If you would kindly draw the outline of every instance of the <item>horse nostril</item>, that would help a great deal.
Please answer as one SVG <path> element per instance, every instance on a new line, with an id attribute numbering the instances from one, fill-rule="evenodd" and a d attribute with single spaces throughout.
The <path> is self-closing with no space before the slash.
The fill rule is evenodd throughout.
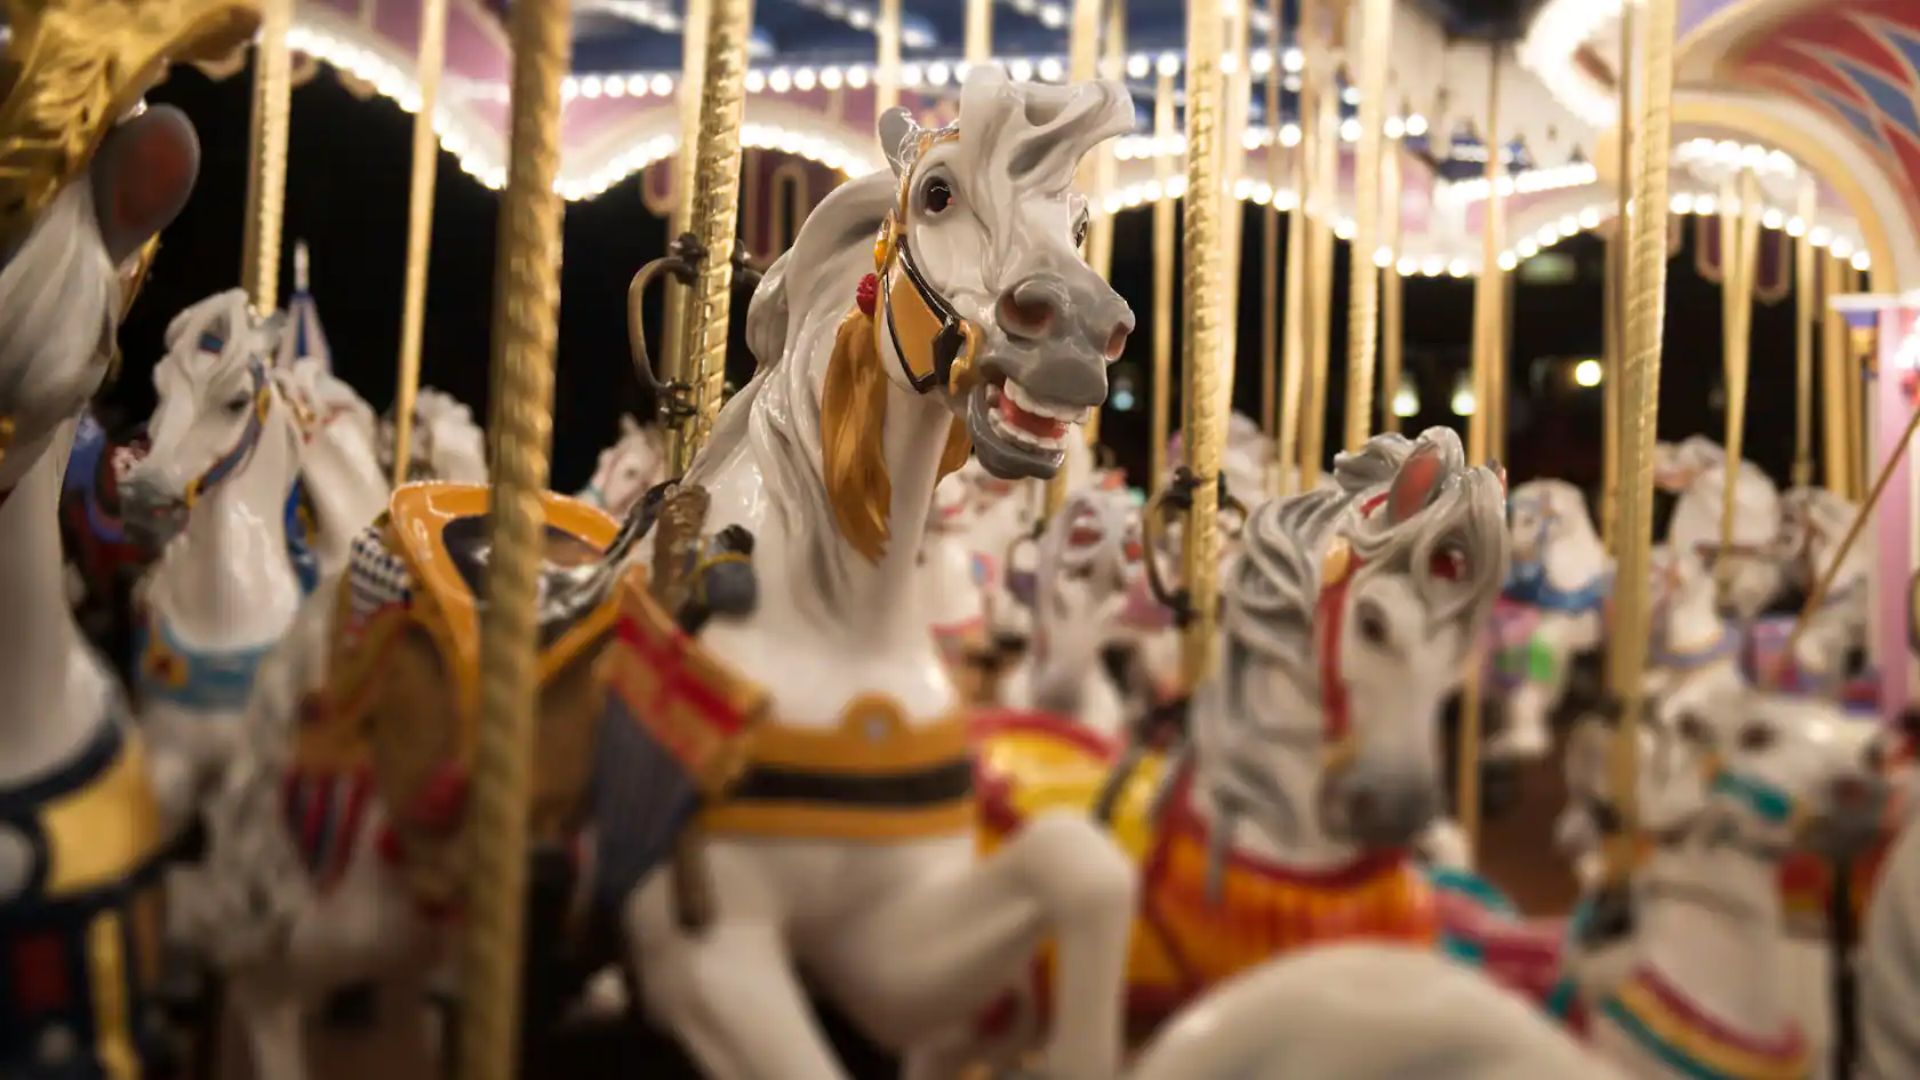
<path id="1" fill-rule="evenodd" d="M 1017 286 L 1002 295 L 998 305 L 999 318 L 1003 329 L 1011 333 L 1027 337 L 1043 337 L 1051 331 L 1058 317 L 1058 309 L 1052 298 L 1043 289 L 1031 289 Z"/>
<path id="2" fill-rule="evenodd" d="M 1127 323 L 1123 322 L 1115 325 L 1107 340 L 1104 351 L 1104 355 L 1109 361 L 1116 360 L 1122 353 L 1132 328 Z"/>

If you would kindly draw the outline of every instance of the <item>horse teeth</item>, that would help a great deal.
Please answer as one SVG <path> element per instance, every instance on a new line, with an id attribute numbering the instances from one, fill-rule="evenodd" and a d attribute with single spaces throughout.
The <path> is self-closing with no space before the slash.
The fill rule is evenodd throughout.
<path id="1" fill-rule="evenodd" d="M 1064 436 L 1042 436 L 1011 425 L 1004 418 L 997 410 L 987 414 L 990 427 L 997 434 L 1029 449 L 1048 451 L 1062 449 L 1064 442 Z"/>
<path id="2" fill-rule="evenodd" d="M 1010 379 L 1005 382 L 1005 391 L 1015 405 L 1024 411 L 1037 416 L 1071 423 L 1078 422 L 1084 418 L 1087 410 L 1083 407 L 1046 405 L 1036 400 L 1016 381 Z"/>

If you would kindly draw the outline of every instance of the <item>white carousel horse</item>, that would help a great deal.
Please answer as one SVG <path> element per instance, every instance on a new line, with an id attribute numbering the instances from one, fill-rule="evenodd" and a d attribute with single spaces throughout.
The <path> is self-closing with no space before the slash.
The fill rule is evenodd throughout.
<path id="1" fill-rule="evenodd" d="M 1491 469 L 1467 467 L 1457 435 L 1433 428 L 1416 443 L 1388 434 L 1336 459 L 1334 487 L 1269 502 L 1252 514 L 1222 585 L 1224 640 L 1220 673 L 1195 691 L 1191 713 L 1193 754 L 1168 765 L 1149 754 L 1117 789 L 1106 780 L 1116 749 L 1090 732 L 1017 714 L 982 723 L 988 838 L 1019 834 L 1024 815 L 1040 807 L 1110 805 L 1114 830 L 1146 871 L 1129 968 L 1129 1002 L 1135 1020 L 1157 1022 L 1198 992 L 1287 950 L 1350 936 L 1438 944 L 1446 931 L 1432 885 L 1405 854 L 1433 825 L 1443 809 L 1437 720 L 1507 569 L 1502 480 Z M 1027 1029 L 1016 1024 L 1000 1038 L 1017 1040 Z"/>
<path id="2" fill-rule="evenodd" d="M 1076 420 L 1105 399 L 1105 366 L 1120 353 L 1134 320 L 1124 301 L 1080 260 L 1074 247 L 1087 211 L 1069 186 L 1081 156 L 1134 123 L 1130 98 L 1117 83 L 1052 86 L 1010 82 L 998 68 L 977 66 L 965 81 L 954 127 L 923 132 L 899 109 L 881 117 L 880 138 L 893 170 L 839 187 L 808 218 L 794 247 L 770 269 L 749 310 L 749 342 L 763 366 L 722 412 L 688 479 L 713 491 L 713 524 L 745 526 L 755 534 L 761 601 L 754 616 L 709 629 L 702 641 L 745 670 L 767 672 L 779 739 L 864 743 L 878 729 L 904 753 L 965 732 L 911 581 L 940 466 L 962 431 L 988 470 L 1003 477 L 1044 477 L 1059 469 Z M 965 820 L 894 830 L 895 842 L 875 844 L 860 831 L 783 827 L 770 806 L 735 801 L 707 820 L 706 854 L 719 904 L 712 927 L 690 934 L 676 918 L 671 874 L 653 873 L 626 909 L 648 1006 L 716 1076 L 840 1076 L 795 978 L 802 970 L 871 1037 L 923 1061 L 932 1039 L 1024 975 L 1041 940 L 1052 939 L 1060 991 L 1042 1066 L 1051 1077 L 1111 1077 L 1119 1071 L 1120 993 L 1133 891 L 1131 867 L 1110 840 L 1082 814 L 1049 815 L 982 860 Z M 945 309 L 964 322 L 975 383 L 948 377 L 939 350 L 913 336 L 913 314 Z M 889 237 L 871 315 L 849 312 L 883 227 Z"/>
<path id="3" fill-rule="evenodd" d="M 1373 942 L 1345 942 L 1316 947 L 1276 959 L 1220 986 L 1184 1010 L 1159 1033 L 1127 1074 L 1128 1080 L 1189 1080 L 1231 1077 L 1266 1080 L 1288 1077 L 1349 1080 L 1523 1080 L 1612 1080 L 1622 1075 L 1590 1053 L 1524 998 L 1507 991 L 1475 971 L 1422 948 Z"/>
<path id="4" fill-rule="evenodd" d="M 242 719 L 258 663 L 290 625 L 304 592 L 289 554 L 286 507 L 300 469 L 301 431 L 272 364 L 283 326 L 252 315 L 245 292 L 235 288 L 182 310 L 167 329 L 168 352 L 152 373 L 158 404 L 148 427 L 149 448 L 125 479 L 124 499 L 129 525 L 163 550 L 143 580 L 134 659 L 134 684 L 144 724 L 153 735 L 190 755 L 198 784 L 208 783 L 237 749 Z"/>
<path id="5" fill-rule="evenodd" d="M 1072 718 L 1075 722 L 1107 736 L 1121 736 L 1128 716 L 1124 691 L 1103 661 L 1107 647 L 1129 642 L 1137 633 L 1126 621 L 1140 571 L 1140 533 L 1131 495 L 1125 491 L 1090 489 L 1070 495 L 1039 540 L 1031 601 L 1033 631 L 1024 660 L 1009 672 L 1001 688 L 1000 703 L 1014 709 L 1036 709 Z"/>
<path id="6" fill-rule="evenodd" d="M 1871 536 L 1864 533 L 1843 558 L 1820 607 L 1810 615 L 1791 659 L 1799 679 L 1816 688 L 1844 677 L 1849 654 L 1866 646 L 1870 615 L 1869 574 L 1873 559 Z M 1818 488 L 1792 488 L 1782 497 L 1783 529 L 1780 546 L 1786 554 L 1786 584 L 1809 593 L 1832 565 L 1840 544 L 1860 511 L 1858 506 L 1830 491 Z"/>
<path id="7" fill-rule="evenodd" d="M 142 11 L 98 67 L 73 34 L 107 12 L 60 7 L 29 24 L 15 22 L 12 56 L 63 56 L 57 100 L 37 60 L 18 71 L 5 101 L 10 124 L 25 125 L 17 98 L 70 110 L 32 113 L 33 121 L 63 125 L 37 134 L 60 155 L 6 151 L 9 253 L 0 269 L 0 603 L 8 628 L 0 643 L 0 950 L 10 958 L 0 1010 L 0 1074 L 27 1080 L 70 1075 L 134 1075 L 168 1037 L 155 993 L 160 861 L 192 809 L 188 769 L 169 750 L 149 745 L 129 720 L 115 677 L 84 643 L 66 599 L 55 507 L 75 423 L 107 371 L 119 320 L 138 278 L 143 248 L 183 207 L 197 173 L 200 152 L 191 126 L 177 110 L 155 107 L 114 125 L 125 110 L 107 103 L 138 92 L 171 50 L 222 53 L 249 35 L 254 16 L 243 6 L 205 3 L 172 18 Z M 8 146 L 24 137 L 9 126 Z"/>
<path id="8" fill-rule="evenodd" d="M 488 481 L 485 436 L 468 407 L 450 394 L 425 386 L 416 391 L 411 431 L 408 480 L 441 480 L 482 485 Z M 380 419 L 377 435 L 378 463 L 384 475 L 392 477 L 395 431 L 395 421 L 390 411 Z"/>
<path id="9" fill-rule="evenodd" d="M 1722 550 L 1721 522 L 1727 470 L 1724 449 L 1704 436 L 1692 436 L 1678 444 L 1660 443 L 1656 449 L 1655 481 L 1663 490 L 1677 494 L 1665 541 L 1669 546 L 1691 550 L 1726 581 L 1721 603 L 1743 620 L 1755 617 L 1778 595 L 1783 581 L 1779 544 L 1782 513 L 1778 488 L 1758 466 L 1749 461 L 1741 461 L 1734 490 L 1735 514 L 1731 549 Z"/>
<path id="10" fill-rule="evenodd" d="M 968 654 L 985 646 L 983 590 L 977 568 L 980 564 L 968 541 L 974 521 L 974 497 L 967 480 L 957 473 L 942 478 L 936 487 L 916 572 L 923 603 L 931 615 L 931 631 L 957 681 L 966 682 L 961 673 L 973 657 Z"/>
<path id="11" fill-rule="evenodd" d="M 1643 686 L 1659 718 L 1670 721 L 1691 711 L 1711 713 L 1725 694 L 1746 685 L 1739 663 L 1742 634 L 1719 611 L 1712 574 L 1698 556 L 1690 551 L 1663 545 L 1653 550 L 1651 564 L 1652 635 L 1647 652 Z"/>
<path id="12" fill-rule="evenodd" d="M 1503 701 L 1504 729 L 1489 749 L 1499 754 L 1536 759 L 1547 752 L 1551 742 L 1551 717 L 1566 693 L 1572 658 L 1599 645 L 1611 582 L 1611 565 L 1580 490 L 1563 481 L 1544 479 L 1518 485 L 1508 498 L 1513 564 L 1493 621 L 1499 641 L 1495 654 L 1496 679 L 1507 688 Z"/>
<path id="13" fill-rule="evenodd" d="M 300 477 L 304 498 L 312 506 L 312 547 L 322 576 L 333 576 L 344 568 L 354 536 L 386 507 L 389 477 L 382 472 L 375 444 L 375 418 L 371 408 L 350 385 L 333 374 L 326 363 L 317 358 L 291 356 L 292 336 L 283 339 L 281 361 L 275 366 L 275 381 L 296 415 L 301 438 Z"/>
<path id="14" fill-rule="evenodd" d="M 1222 474 L 1226 477 L 1227 491 L 1244 505 L 1251 507 L 1264 502 L 1277 487 L 1278 480 L 1275 443 L 1262 431 L 1258 420 L 1235 411 L 1229 418 L 1227 442 L 1222 462 Z M 1177 467 L 1184 459 L 1183 432 L 1177 431 L 1170 437 L 1167 456 L 1170 467 Z"/>
<path id="15" fill-rule="evenodd" d="M 708 528 L 744 527 L 754 538 L 760 602 L 749 616 L 709 623 L 698 641 L 716 665 L 762 676 L 772 718 L 758 723 L 739 783 L 705 810 L 699 847 L 715 904 L 705 927 L 683 926 L 672 867 L 597 861 L 595 888 L 621 915 L 648 1009 L 717 1077 L 842 1076 L 799 985 L 803 973 L 874 1039 L 924 1061 L 926 1045 L 1026 972 L 1043 939 L 1053 941 L 1062 994 L 1044 1064 L 1051 1076 L 1103 1078 L 1116 1074 L 1121 1041 L 1118 1005 L 1133 892 L 1131 867 L 1109 838 L 1082 814 L 1050 815 L 985 859 L 974 851 L 967 731 L 915 589 L 914 572 L 939 473 L 969 441 L 988 469 L 1005 478 L 1042 478 L 1060 467 L 1073 422 L 1105 397 L 1105 373 L 1133 325 L 1128 307 L 1075 253 L 1085 203 L 1069 189 L 1082 155 L 1132 125 L 1131 101 L 1117 83 L 1062 87 L 1014 83 L 987 66 L 968 75 L 956 127 L 927 133 L 893 110 L 878 125 L 893 170 L 841 186 L 809 216 L 792 250 L 769 270 L 748 312 L 748 341 L 762 366 L 724 409 L 686 481 L 711 493 Z M 340 883 L 321 898 L 295 873 L 287 900 L 240 962 L 267 983 L 301 961 L 378 964 L 410 939 L 411 895 L 348 888 L 373 845 L 348 837 Z M 254 700 L 280 734 L 282 761 L 301 699 L 328 680 L 329 618 L 317 603 L 260 672 Z M 287 864 L 292 843 L 275 815 L 282 774 L 264 750 L 216 823 L 214 846 L 269 890 L 247 846 L 264 842 Z M 297 1005 L 280 992 L 274 1021 L 254 1025 L 284 1047 L 299 1032 Z M 849 776 L 896 779 L 888 806 L 845 790 Z M 321 940 L 325 932 L 356 935 L 332 951 L 293 955 L 286 944 Z M 777 779 L 798 769 L 814 795 L 796 806 Z M 363 915 L 330 925 L 316 899 Z M 890 240 L 876 277 L 873 237 L 885 224 Z M 436 688 L 394 686 L 434 709 Z M 606 819 L 603 838 L 647 823 Z M 457 797 L 430 785 L 440 810 Z M 410 804 L 386 820 L 421 814 Z"/>
<path id="16" fill-rule="evenodd" d="M 1878 833 L 1887 796 L 1870 730 L 1849 722 L 1838 709 L 1822 703 L 1748 691 L 1735 694 L 1713 718 L 1692 715 L 1673 732 L 1653 735 L 1643 766 L 1640 826 L 1652 847 L 1629 880 L 1631 923 L 1624 939 L 1581 943 L 1570 955 L 1569 972 L 1588 1010 L 1594 1045 L 1632 1075 L 1651 1077 L 1780 1077 L 1809 1075 L 1821 1044 L 1802 1023 L 1807 990 L 1817 999 L 1825 983 L 1803 988 L 1782 940 L 1781 862 L 1789 854 L 1849 855 L 1863 850 Z"/>
<path id="17" fill-rule="evenodd" d="M 1862 1075 L 1866 1080 L 1895 1080 L 1920 1074 L 1920 831 L 1907 820 L 1884 867 L 1868 911 L 1859 962 Z"/>
<path id="18" fill-rule="evenodd" d="M 623 518 L 647 491 L 667 478 L 667 448 L 665 430 L 656 424 L 641 424 L 624 413 L 620 419 L 620 434 L 615 443 L 600 453 L 592 478 L 578 497 L 589 504 L 598 506 L 617 518 Z"/>

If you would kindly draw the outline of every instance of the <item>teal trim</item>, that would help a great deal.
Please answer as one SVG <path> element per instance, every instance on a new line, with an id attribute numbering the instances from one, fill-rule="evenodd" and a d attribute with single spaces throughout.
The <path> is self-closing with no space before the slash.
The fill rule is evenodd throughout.
<path id="1" fill-rule="evenodd" d="M 1468 869 L 1428 865 L 1422 868 L 1427 880 L 1438 890 L 1467 897 L 1493 912 L 1510 915 L 1518 914 L 1517 908 L 1499 888 L 1483 877 Z"/>
<path id="2" fill-rule="evenodd" d="M 1660 1038 L 1635 1014 L 1614 997 L 1610 997 L 1601 1005 L 1601 1011 L 1638 1044 L 1677 1074 L 1693 1080 L 1739 1080 L 1739 1078 L 1705 1065 Z"/>
<path id="3" fill-rule="evenodd" d="M 1793 805 L 1791 797 L 1761 780 L 1730 772 L 1723 771 L 1716 776 L 1712 785 L 1714 792 L 1732 796 L 1745 803 L 1768 822 L 1776 824 L 1784 822 L 1791 816 Z"/>

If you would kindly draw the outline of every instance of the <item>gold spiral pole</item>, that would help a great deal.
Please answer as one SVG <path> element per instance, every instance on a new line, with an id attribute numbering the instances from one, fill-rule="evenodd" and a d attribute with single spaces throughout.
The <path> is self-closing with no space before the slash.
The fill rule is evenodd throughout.
<path id="1" fill-rule="evenodd" d="M 293 0 L 263 0 L 260 33 L 255 46 L 246 213 L 244 222 L 242 279 L 252 307 L 261 316 L 275 312 L 278 305 L 290 112 L 291 60 L 287 39 L 292 17 Z"/>
<path id="2" fill-rule="evenodd" d="M 1847 421 L 1844 428 L 1848 433 L 1849 498 L 1857 499 L 1867 490 L 1868 464 L 1872 435 L 1867 405 L 1866 366 L 1872 355 L 1873 330 L 1847 327 L 1843 335 L 1845 362 Z M 1841 263 L 1840 270 L 1844 290 L 1850 293 L 1861 293 L 1867 290 L 1866 272 L 1856 272 L 1843 260 L 1834 260 Z"/>
<path id="3" fill-rule="evenodd" d="M 1277 199 L 1285 181 L 1281 135 L 1281 95 L 1283 75 L 1282 4 L 1277 0 L 1269 0 L 1271 27 L 1268 48 L 1270 62 L 1263 88 L 1263 105 L 1269 137 L 1265 152 L 1268 183 L 1274 194 L 1262 211 L 1261 262 L 1261 403 L 1259 416 L 1262 434 L 1270 439 L 1277 439 L 1279 365 L 1281 360 L 1280 321 L 1281 284 L 1279 235 L 1282 223 Z M 1286 471 L 1289 459 L 1283 449 L 1275 458 L 1280 473 Z"/>
<path id="4" fill-rule="evenodd" d="M 1287 216 L 1287 248 L 1282 300 L 1284 315 L 1276 456 L 1281 471 L 1278 495 L 1296 494 L 1306 486 L 1308 473 L 1302 433 L 1302 400 L 1311 378 L 1312 339 L 1309 310 L 1313 294 L 1307 277 L 1310 265 L 1310 230 L 1307 207 L 1313 176 L 1311 147 L 1314 124 L 1309 71 L 1302 69 L 1300 93 L 1296 96 L 1298 141 L 1287 153 L 1288 171 L 1295 196 Z M 1293 35 L 1293 47 L 1306 51 L 1306 31 L 1313 0 L 1302 0 Z M 1276 134 L 1275 154 L 1281 152 Z M 1275 119 L 1277 133 L 1281 122 Z"/>
<path id="5" fill-rule="evenodd" d="M 1832 307 L 1832 301 L 1843 292 L 1841 261 L 1830 257 L 1818 258 L 1821 296 L 1821 342 L 1823 457 L 1822 480 L 1825 487 L 1848 500 L 1855 499 L 1850 462 L 1849 438 L 1857 437 L 1849 425 L 1847 365 L 1852 362 L 1847 347 L 1848 329 L 1843 315 Z M 1813 223 L 1809 216 L 1807 223 L 1810 231 Z"/>
<path id="6" fill-rule="evenodd" d="M 1498 261 L 1501 243 L 1499 182 L 1505 175 L 1499 127 L 1499 96 L 1501 65 L 1497 45 L 1489 45 L 1488 78 L 1484 141 L 1488 152 L 1483 175 L 1488 189 L 1483 208 L 1482 235 L 1482 266 L 1475 284 L 1473 325 L 1472 382 L 1475 406 L 1468 423 L 1468 456 L 1475 465 L 1486 461 L 1493 452 L 1492 439 L 1496 411 L 1492 399 L 1497 392 L 1496 372 L 1500 334 L 1497 324 L 1501 283 Z"/>
<path id="7" fill-rule="evenodd" d="M 1218 141 L 1219 162 L 1216 174 L 1222 193 L 1220 225 L 1225 256 L 1221 301 L 1230 327 L 1238 326 L 1245 214 L 1239 193 L 1247 159 L 1243 135 L 1250 122 L 1252 86 L 1250 70 L 1250 16 L 1252 0 L 1223 0 L 1226 35 L 1226 56 L 1232 59 L 1222 67 L 1225 96 L 1221 115 L 1222 133 Z M 1239 334 L 1231 328 L 1225 336 L 1226 353 L 1219 392 L 1227 415 L 1232 416 L 1235 383 L 1237 378 Z"/>
<path id="8" fill-rule="evenodd" d="M 398 488 L 409 476 L 414 405 L 419 384 L 429 255 L 431 239 L 438 147 L 433 121 L 444 56 L 446 0 L 423 0 L 417 56 L 418 109 L 414 116 L 408 218 L 408 242 L 403 289 L 403 316 L 394 413 L 393 485 Z"/>
<path id="9" fill-rule="evenodd" d="M 1813 481 L 1812 430 L 1814 385 L 1813 368 L 1813 329 L 1815 317 L 1815 268 L 1814 249 L 1804 230 L 1794 244 L 1795 343 L 1796 352 L 1795 373 L 1795 453 L 1791 477 L 1794 487 L 1808 487 Z M 1817 208 L 1816 186 L 1811 176 L 1803 176 L 1798 194 L 1797 213 L 1802 223 L 1810 223 Z"/>
<path id="10" fill-rule="evenodd" d="M 990 62 L 993 20 L 993 0 L 967 0 L 965 20 L 965 33 L 964 58 L 968 64 L 981 64 Z"/>
<path id="11" fill-rule="evenodd" d="M 1303 146 L 1310 146 L 1313 173 L 1311 188 L 1314 201 L 1307 214 L 1309 264 L 1307 273 L 1310 331 L 1306 373 L 1307 400 L 1301 431 L 1301 488 L 1310 490 L 1325 461 L 1328 393 L 1332 372 L 1331 338 L 1335 244 L 1333 221 L 1338 209 L 1340 147 L 1338 95 L 1332 70 L 1323 62 L 1316 73 L 1311 51 L 1307 68 L 1315 82 L 1311 89 L 1315 118 L 1312 128 L 1303 132 Z M 1315 38 L 1315 51 L 1330 52 L 1329 36 L 1323 33 Z"/>
<path id="12" fill-rule="evenodd" d="M 1648 594 L 1652 530 L 1653 471 L 1668 255 L 1668 190 L 1676 0 L 1645 0 L 1637 19 L 1639 64 L 1637 123 L 1623 137 L 1631 136 L 1629 245 L 1625 295 L 1628 335 L 1621 365 L 1620 431 L 1621 479 L 1613 632 L 1609 676 L 1611 689 L 1622 709 L 1615 746 L 1612 792 L 1623 823 L 1607 853 L 1607 869 L 1617 880 L 1631 869 L 1637 813 L 1638 737 L 1649 624 Z"/>
<path id="13" fill-rule="evenodd" d="M 1219 161 L 1222 118 L 1221 86 L 1222 24 L 1220 0 L 1188 0 L 1186 89 L 1187 181 L 1184 199 L 1183 294 L 1190 299 L 1185 309 L 1187 354 L 1183 436 L 1186 464 L 1196 481 L 1184 534 L 1183 568 L 1194 615 L 1184 632 L 1183 673 L 1190 689 L 1209 676 L 1215 663 L 1219 545 L 1217 487 L 1227 430 L 1221 390 L 1229 324 L 1224 305 L 1224 250 L 1221 231 L 1222 194 L 1216 169 Z"/>
<path id="14" fill-rule="evenodd" d="M 1381 270 L 1381 401 L 1382 431 L 1400 432 L 1401 426 L 1396 404 L 1403 377 L 1404 357 L 1404 280 L 1394 265 Z M 1382 200 L 1385 230 L 1383 246 L 1396 258 L 1402 245 L 1403 225 L 1401 213 L 1402 183 L 1401 149 L 1398 141 L 1389 141 L 1382 158 Z"/>
<path id="15" fill-rule="evenodd" d="M 1635 121 L 1632 92 L 1635 33 L 1634 6 L 1626 3 L 1621 9 L 1619 32 L 1618 97 L 1615 187 L 1617 191 L 1616 216 L 1607 240 L 1606 256 L 1605 311 L 1608 355 L 1603 377 L 1602 537 L 1609 556 L 1618 558 L 1618 520 L 1620 499 L 1620 447 L 1623 428 L 1621 374 L 1628 345 L 1626 313 L 1626 278 L 1630 244 L 1629 230 L 1632 167 L 1630 133 Z"/>
<path id="16" fill-rule="evenodd" d="M 517 1038 L 528 841 L 532 720 L 537 707 L 535 606 L 545 527 L 540 498 L 548 480 L 563 205 L 553 189 L 560 159 L 561 80 L 569 65 L 569 4 L 564 0 L 521 0 L 510 9 L 509 26 L 513 57 L 508 178 L 500 209 L 495 279 L 490 452 L 493 485 L 487 527 L 492 554 L 487 566 L 480 641 L 481 701 L 474 749 L 469 817 L 469 866 L 460 1057 L 462 1080 L 509 1080 L 517 1074 Z"/>
<path id="17" fill-rule="evenodd" d="M 1356 145 L 1354 234 L 1350 250 L 1345 448 L 1357 450 L 1372 434 L 1376 355 L 1378 350 L 1380 271 L 1374 260 L 1379 234 L 1381 170 L 1389 57 L 1392 35 L 1393 0 L 1364 0 L 1361 6 L 1360 99 L 1358 106 L 1359 137 Z"/>
<path id="18" fill-rule="evenodd" d="M 1102 0 L 1075 0 L 1071 16 L 1067 78 L 1070 83 L 1086 82 L 1096 78 L 1100 41 Z M 1103 194 L 1101 171 L 1098 162 L 1105 149 L 1100 147 L 1081 160 L 1076 183 L 1094 205 L 1085 255 L 1092 265 L 1094 244 L 1093 231 L 1101 227 L 1102 220 L 1111 229 L 1111 218 L 1099 204 Z M 1044 512 L 1049 519 L 1064 505 L 1069 479 L 1065 463 L 1044 484 Z M 1090 447 L 1097 441 L 1097 409 L 1090 411 L 1089 421 L 1083 425 L 1082 436 Z M 1104 276 L 1106 269 L 1095 264 L 1093 268 Z"/>
<path id="19" fill-rule="evenodd" d="M 1101 42 L 1099 77 L 1116 79 L 1124 77 L 1126 33 L 1126 10 L 1124 0 L 1107 0 Z M 1096 213 L 1091 218 L 1087 244 L 1087 259 L 1092 268 L 1104 279 L 1110 278 L 1118 213 L 1107 207 L 1107 212 Z M 1118 166 L 1113 143 L 1109 141 L 1093 150 L 1094 181 L 1087 193 L 1097 205 L 1115 188 Z M 1088 447 L 1098 446 L 1100 439 L 1102 409 L 1096 408 L 1089 411 L 1083 431 Z"/>
<path id="20" fill-rule="evenodd" d="M 901 74 L 902 18 L 902 0 L 881 0 L 876 29 L 878 51 L 875 78 L 876 114 L 898 106 Z M 728 0 L 711 0 L 724 5 Z"/>
<path id="21" fill-rule="evenodd" d="M 1170 430 L 1172 387 L 1175 216 L 1177 204 L 1168 191 L 1172 178 L 1172 156 L 1158 153 L 1154 159 L 1155 178 L 1161 194 L 1152 207 L 1153 266 L 1152 353 L 1153 404 L 1151 418 L 1151 489 L 1158 490 L 1169 477 L 1167 458 Z M 1156 145 L 1167 145 L 1175 131 L 1175 89 L 1172 75 L 1162 70 L 1158 76 L 1155 95 L 1154 134 Z"/>
<path id="22" fill-rule="evenodd" d="M 707 254 L 699 263 L 691 297 L 688 341 L 697 414 L 688 462 L 706 441 L 723 398 L 733 276 L 732 252 L 735 246 L 742 161 L 741 130 L 744 107 L 748 41 L 751 29 L 752 0 L 712 0 L 707 31 L 691 225 Z"/>
<path id="23" fill-rule="evenodd" d="M 706 51 L 705 45 L 711 0 L 686 0 L 682 24 L 683 71 L 676 87 L 681 139 L 673 164 L 673 208 L 669 218 L 667 236 L 675 238 L 691 230 L 694 196 L 695 150 L 699 137 Z M 673 382 L 687 377 L 686 344 L 691 314 L 687 288 L 669 276 L 664 286 L 659 378 Z M 693 423 L 689 420 L 674 423 L 667 432 L 669 468 L 675 478 L 683 473 L 692 453 Z"/>
<path id="24" fill-rule="evenodd" d="M 1758 182 L 1751 170 L 1742 170 L 1737 189 L 1731 180 L 1722 188 L 1720 226 L 1723 285 L 1723 369 L 1726 391 L 1725 446 L 1727 464 L 1720 527 L 1721 554 L 1714 567 L 1723 596 L 1739 563 L 1727 554 L 1733 550 L 1737 481 L 1744 457 L 1744 436 L 1749 376 L 1754 277 L 1757 269 L 1757 252 L 1761 213 Z"/>

